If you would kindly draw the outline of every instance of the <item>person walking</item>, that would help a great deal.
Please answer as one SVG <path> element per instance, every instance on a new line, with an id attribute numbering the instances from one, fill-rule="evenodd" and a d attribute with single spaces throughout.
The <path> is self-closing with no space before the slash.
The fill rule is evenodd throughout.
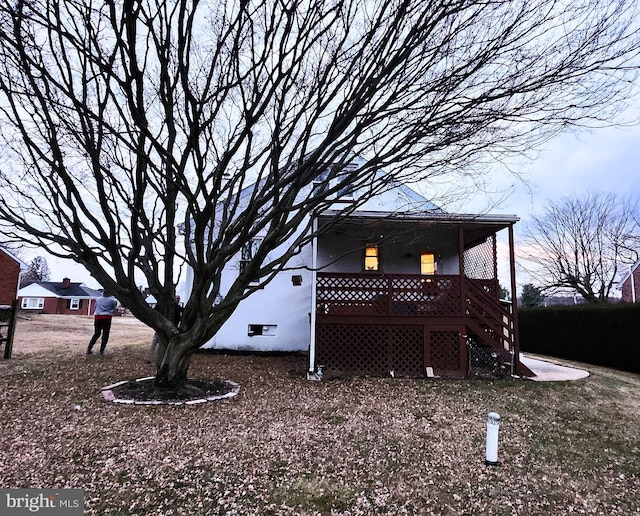
<path id="1" fill-rule="evenodd" d="M 102 335 L 100 351 L 100 355 L 103 355 L 108 341 L 113 314 L 117 306 L 117 300 L 113 297 L 104 289 L 101 297 L 96 299 L 96 304 L 94 312 L 94 334 L 89 343 L 86 353 L 89 355 L 93 354 L 92 349 L 98 338 Z"/>

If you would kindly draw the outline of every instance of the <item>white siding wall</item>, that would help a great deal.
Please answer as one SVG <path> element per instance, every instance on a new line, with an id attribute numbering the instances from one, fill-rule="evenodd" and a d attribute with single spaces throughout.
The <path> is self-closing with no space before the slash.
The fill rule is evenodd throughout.
<path id="1" fill-rule="evenodd" d="M 212 340 L 205 344 L 205 348 L 260 351 L 307 351 L 310 343 L 311 330 L 310 325 L 312 272 L 301 267 L 312 267 L 312 245 L 307 245 L 289 265 L 293 270 L 284 271 L 262 290 L 242 301 L 231 317 Z M 319 245 L 319 266 L 325 265 L 340 256 L 339 262 L 322 270 L 360 273 L 362 269 L 362 243 L 369 240 L 363 234 L 346 236 L 337 232 L 322 238 Z M 433 208 L 433 205 L 406 187 L 400 187 L 394 190 L 384 193 L 367 202 L 361 209 L 387 211 L 404 211 L 412 208 L 425 210 Z M 384 272 L 419 273 L 420 247 L 416 244 L 412 249 L 413 257 L 406 257 L 408 240 L 406 234 L 395 243 L 384 244 L 390 248 L 383 250 Z M 231 283 L 238 273 L 239 257 L 224 270 L 221 295 L 226 293 Z M 249 325 L 261 325 L 267 328 L 268 335 L 249 335 Z M 187 269 L 185 291 L 188 298 L 192 283 L 191 269 Z M 302 285 L 294 286 L 291 281 L 294 275 L 302 275 Z"/>
<path id="2" fill-rule="evenodd" d="M 281 272 L 281 273 L 263 289 L 256 292 L 240 303 L 236 310 L 214 338 L 205 344 L 202 348 L 256 351 L 307 351 L 310 343 L 310 322 L 312 274 L 310 270 L 298 268 Z M 222 296 L 226 293 L 238 272 L 238 258 L 229 264 L 224 273 L 221 288 Z M 299 255 L 293 258 L 290 267 L 300 267 L 311 262 L 311 245 L 305 247 Z M 249 335 L 249 325 L 260 325 L 267 328 L 263 335 Z M 302 276 L 302 285 L 293 285 L 292 277 L 296 275 Z M 192 276 L 188 270 L 186 284 L 187 293 L 191 288 Z"/>

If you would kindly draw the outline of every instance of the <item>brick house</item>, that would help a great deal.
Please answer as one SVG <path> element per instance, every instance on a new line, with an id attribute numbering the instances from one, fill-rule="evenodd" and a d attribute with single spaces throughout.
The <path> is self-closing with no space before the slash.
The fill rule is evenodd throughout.
<path id="1" fill-rule="evenodd" d="M 640 260 L 639 260 L 629 268 L 625 275 L 621 278 L 620 283 L 622 294 L 622 302 L 635 302 L 640 301 Z"/>
<path id="2" fill-rule="evenodd" d="M 62 282 L 35 282 L 18 290 L 19 308 L 23 310 L 30 310 L 50 314 L 62 314 L 91 315 L 95 307 L 95 299 L 103 294 L 99 291 L 89 288 L 81 283 L 72 283 L 69 278 L 64 278 Z"/>
<path id="3" fill-rule="evenodd" d="M 28 266 L 6 249 L 0 248 L 0 270 L 3 272 L 0 275 L 0 305 L 10 305 L 14 299 L 16 299 L 19 287 L 20 279 L 21 274 L 27 270 Z"/>

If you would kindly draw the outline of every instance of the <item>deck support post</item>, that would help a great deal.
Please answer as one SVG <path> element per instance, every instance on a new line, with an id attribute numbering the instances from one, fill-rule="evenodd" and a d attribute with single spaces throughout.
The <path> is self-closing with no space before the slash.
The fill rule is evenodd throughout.
<path id="1" fill-rule="evenodd" d="M 462 225 L 459 225 L 458 230 L 458 239 L 459 251 L 458 255 L 459 263 L 460 291 L 460 315 L 463 316 L 465 315 L 465 281 L 466 279 L 464 265 L 464 231 Z"/>
<path id="2" fill-rule="evenodd" d="M 511 284 L 511 294 L 513 329 L 513 338 L 512 338 L 514 357 L 514 373 L 517 374 L 520 367 L 520 352 L 519 337 L 518 314 L 518 308 L 516 286 L 515 255 L 514 250 L 514 236 L 513 223 L 508 226 L 509 246 L 510 274 Z"/>

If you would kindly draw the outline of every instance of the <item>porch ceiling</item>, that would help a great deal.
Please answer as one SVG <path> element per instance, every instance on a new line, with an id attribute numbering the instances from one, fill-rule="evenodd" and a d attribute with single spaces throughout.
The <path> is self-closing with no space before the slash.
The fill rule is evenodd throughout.
<path id="1" fill-rule="evenodd" d="M 328 210 L 318 215 L 319 224 L 340 217 L 340 221 L 333 227 L 361 225 L 371 228 L 377 227 L 386 228 L 411 225 L 413 229 L 433 231 L 450 231 L 462 228 L 465 243 L 465 247 L 470 247 L 503 229 L 507 228 L 521 219 L 515 215 L 489 215 L 455 214 L 420 212 L 409 212 L 405 213 L 356 211 L 348 215 L 342 215 L 336 210 Z"/>

